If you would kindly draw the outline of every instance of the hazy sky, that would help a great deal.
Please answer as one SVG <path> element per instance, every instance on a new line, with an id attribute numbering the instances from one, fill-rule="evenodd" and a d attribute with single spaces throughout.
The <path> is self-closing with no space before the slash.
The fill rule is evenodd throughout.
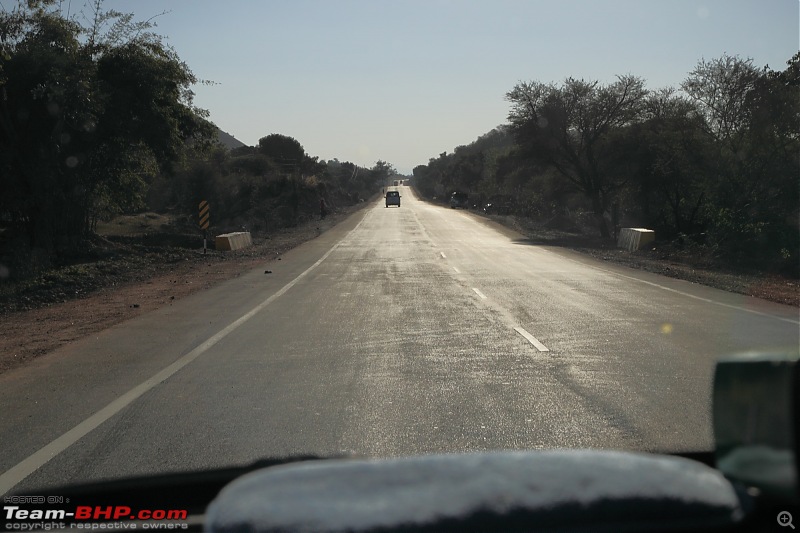
<path id="1" fill-rule="evenodd" d="M 631 73 L 643 77 L 650 88 L 678 85 L 701 58 L 716 58 L 725 53 L 753 58 L 757 65 L 783 69 L 787 60 L 800 48 L 798 0 L 490 0 L 472 1 L 450 0 L 107 0 L 106 6 L 147 19 L 167 9 L 169 13 L 156 18 L 158 29 L 198 77 L 217 84 L 196 87 L 196 105 L 209 110 L 214 123 L 250 146 L 269 133 L 283 133 L 299 140 L 310 155 L 348 160 L 368 167 L 383 158 L 405 173 L 443 152 L 470 142 L 506 120 L 509 107 L 503 96 L 520 80 L 560 81 L 569 76 L 610 82 L 616 74 Z M 74 11 L 84 0 L 71 0 Z"/>

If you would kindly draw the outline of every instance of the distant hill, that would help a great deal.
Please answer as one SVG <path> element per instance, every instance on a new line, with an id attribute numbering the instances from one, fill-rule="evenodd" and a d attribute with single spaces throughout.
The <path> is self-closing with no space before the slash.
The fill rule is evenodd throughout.
<path id="1" fill-rule="evenodd" d="M 220 144 L 221 144 L 229 150 L 241 147 L 246 146 L 246 145 L 231 135 L 225 132 L 218 128 L 217 130 L 218 134 L 218 140 Z"/>

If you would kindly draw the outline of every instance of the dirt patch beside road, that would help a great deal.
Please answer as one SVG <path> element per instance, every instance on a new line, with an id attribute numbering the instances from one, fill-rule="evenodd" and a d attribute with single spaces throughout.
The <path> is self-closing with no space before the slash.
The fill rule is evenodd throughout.
<path id="1" fill-rule="evenodd" d="M 70 342 L 100 331 L 126 320 L 170 304 L 188 295 L 244 273 L 268 262 L 277 262 L 283 253 L 319 235 L 356 211 L 368 205 L 363 203 L 329 215 L 326 219 L 307 222 L 297 227 L 279 231 L 266 238 L 255 238 L 253 247 L 233 252 L 210 251 L 206 256 L 199 250 L 172 248 L 146 248 L 139 254 L 126 254 L 85 264 L 74 265 L 45 274 L 18 287 L 14 294 L 4 294 L 0 306 L 0 374 Z"/>
<path id="2" fill-rule="evenodd" d="M 800 308 L 800 280 L 776 274 L 769 274 L 741 271 L 727 268 L 701 248 L 690 243 L 683 244 L 659 242 L 648 248 L 632 253 L 612 246 L 599 243 L 597 239 L 590 236 L 548 229 L 527 220 L 511 216 L 493 216 L 489 218 L 526 236 L 531 243 L 568 248 L 601 260 L 696 283 L 732 292 L 764 299 Z"/>

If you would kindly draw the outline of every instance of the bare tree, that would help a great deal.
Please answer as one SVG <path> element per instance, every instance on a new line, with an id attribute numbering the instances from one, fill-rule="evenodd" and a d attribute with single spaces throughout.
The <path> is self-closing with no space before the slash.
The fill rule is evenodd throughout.
<path id="1" fill-rule="evenodd" d="M 610 230 L 604 216 L 616 191 L 623 185 L 615 175 L 615 168 L 619 163 L 619 156 L 611 139 L 624 127 L 639 120 L 642 115 L 647 94 L 643 80 L 633 75 L 619 76 L 617 81 L 608 85 L 570 78 L 561 86 L 536 82 L 521 82 L 505 96 L 512 104 L 509 120 L 519 143 L 530 157 L 554 168 L 590 199 L 599 231 L 604 238 L 610 237 Z"/>
<path id="2" fill-rule="evenodd" d="M 708 61 L 701 60 L 681 86 L 684 92 L 697 103 L 706 120 L 708 133 L 717 140 L 729 145 L 730 149 L 737 150 L 747 130 L 751 117 L 748 96 L 754 89 L 760 74 L 751 59 L 743 59 L 736 56 L 723 55 L 722 57 Z"/>

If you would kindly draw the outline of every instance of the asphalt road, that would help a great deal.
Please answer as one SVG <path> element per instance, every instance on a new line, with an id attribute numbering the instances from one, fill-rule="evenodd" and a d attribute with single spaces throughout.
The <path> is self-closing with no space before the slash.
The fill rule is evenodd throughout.
<path id="1" fill-rule="evenodd" d="M 301 453 L 383 456 L 499 449 L 582 447 L 656 451 L 711 450 L 710 400 L 714 359 L 736 351 L 798 347 L 798 309 L 603 263 L 563 249 L 531 245 L 523 237 L 472 214 L 422 203 L 403 187 L 402 208 L 387 208 L 378 203 L 265 267 L 58 350 L 0 378 L 0 492 L 74 482 L 247 463 L 261 457 Z"/>

